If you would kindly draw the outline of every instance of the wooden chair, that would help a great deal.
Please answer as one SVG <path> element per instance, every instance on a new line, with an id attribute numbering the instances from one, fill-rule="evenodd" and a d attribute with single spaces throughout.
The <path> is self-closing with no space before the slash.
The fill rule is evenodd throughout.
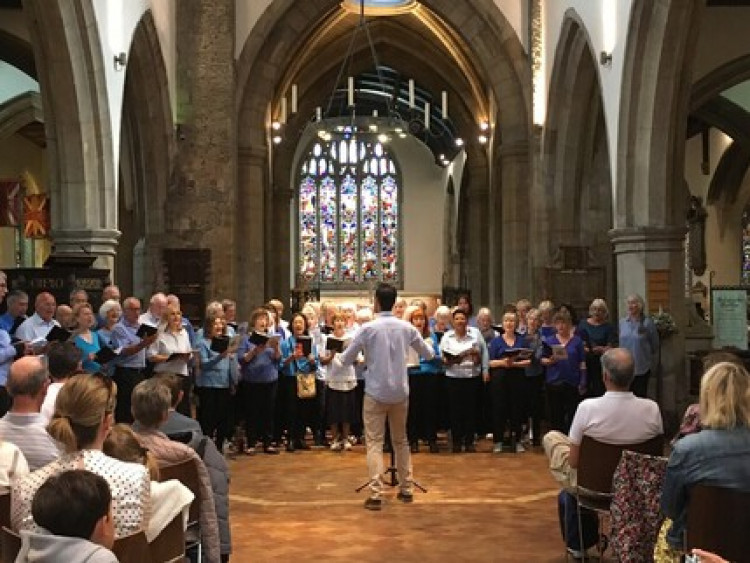
<path id="1" fill-rule="evenodd" d="M 115 540 L 112 550 L 120 563 L 151 563 L 154 561 L 151 556 L 150 548 L 144 531 L 140 531 L 132 534 Z"/>
<path id="2" fill-rule="evenodd" d="M 582 508 L 590 509 L 600 514 L 609 514 L 612 497 L 612 478 L 619 462 L 623 451 L 627 450 L 650 455 L 663 455 L 664 439 L 661 435 L 644 442 L 633 444 L 610 444 L 602 442 L 588 436 L 584 436 L 581 443 L 577 474 L 577 484 L 572 492 L 577 502 L 577 512 L 579 527 L 580 550 L 584 551 L 584 545 L 581 512 Z"/>
<path id="3" fill-rule="evenodd" d="M 688 554 L 694 547 L 715 553 L 729 561 L 744 563 L 750 562 L 750 493 L 739 490 L 702 484 L 697 484 L 690 488 L 686 522 L 685 547 Z"/>
<path id="4" fill-rule="evenodd" d="M 14 563 L 21 548 L 21 539 L 19 535 L 6 526 L 2 526 L 0 530 L 1 555 L 2 563 Z"/>
<path id="5" fill-rule="evenodd" d="M 169 562 L 182 560 L 185 553 L 185 532 L 183 528 L 183 516 L 181 511 L 160 533 L 149 545 L 153 562 Z"/>
<path id="6" fill-rule="evenodd" d="M 188 525 L 186 534 L 185 550 L 196 548 L 198 556 L 198 562 L 202 562 L 202 551 L 200 529 L 200 517 L 201 495 L 200 478 L 198 472 L 198 468 L 194 459 L 189 459 L 179 463 L 160 467 L 160 480 L 165 481 L 171 479 L 175 479 L 179 481 L 184 485 L 194 494 L 194 498 L 190 506 L 189 511 Z"/>

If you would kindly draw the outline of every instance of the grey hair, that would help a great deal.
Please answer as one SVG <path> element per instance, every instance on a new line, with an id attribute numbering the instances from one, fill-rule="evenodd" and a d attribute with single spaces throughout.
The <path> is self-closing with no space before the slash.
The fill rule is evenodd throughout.
<path id="1" fill-rule="evenodd" d="M 109 299 L 102 304 L 99 309 L 98 313 L 101 318 L 106 319 L 109 312 L 113 309 L 120 309 L 120 316 L 122 313 L 122 307 L 119 301 L 113 299 Z"/>
<path id="2" fill-rule="evenodd" d="M 634 362 L 633 357 L 630 351 L 624 348 L 613 348 L 606 351 L 601 357 L 602 370 L 607 373 L 614 386 L 621 389 L 628 389 L 634 378 Z"/>
<path id="3" fill-rule="evenodd" d="M 40 392 L 49 378 L 49 373 L 47 367 L 47 363 L 45 358 L 40 358 L 40 367 L 25 376 L 20 375 L 11 368 L 7 382 L 7 391 L 11 397 L 23 396 L 34 397 Z"/>

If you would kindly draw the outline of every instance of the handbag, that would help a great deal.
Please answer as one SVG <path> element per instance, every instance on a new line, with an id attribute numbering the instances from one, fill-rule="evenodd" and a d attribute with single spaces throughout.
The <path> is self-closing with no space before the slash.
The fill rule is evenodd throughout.
<path id="1" fill-rule="evenodd" d="M 297 386 L 297 396 L 301 399 L 308 399 L 316 397 L 316 379 L 314 373 L 303 373 L 299 372 L 296 374 Z"/>

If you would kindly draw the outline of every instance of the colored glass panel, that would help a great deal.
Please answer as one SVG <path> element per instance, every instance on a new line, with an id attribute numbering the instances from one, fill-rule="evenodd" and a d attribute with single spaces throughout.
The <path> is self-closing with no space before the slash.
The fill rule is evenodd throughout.
<path id="1" fill-rule="evenodd" d="M 299 246 L 299 272 L 308 281 L 314 279 L 318 272 L 317 252 L 317 212 L 315 204 L 316 200 L 316 185 L 314 179 L 307 175 L 301 182 L 299 192 L 299 215 L 300 223 Z"/>
<path id="2" fill-rule="evenodd" d="M 320 182 L 320 201 L 319 210 L 320 224 L 319 228 L 320 236 L 320 247 L 319 251 L 320 261 L 320 282 L 335 282 L 337 270 L 337 246 L 336 242 L 337 224 L 337 197 L 335 180 L 330 176 L 326 176 Z"/>
<path id="3" fill-rule="evenodd" d="M 398 246 L 397 242 L 398 232 L 398 217 L 399 213 L 398 202 L 398 188 L 394 176 L 386 176 L 381 183 L 380 197 L 381 221 L 381 273 L 383 281 L 396 281 L 398 277 Z"/>
<path id="4" fill-rule="evenodd" d="M 342 181 L 340 191 L 340 202 L 341 218 L 339 227 L 341 250 L 340 254 L 341 264 L 341 280 L 345 282 L 358 281 L 358 263 L 357 259 L 359 243 L 358 203 L 357 182 L 353 176 L 347 175 Z"/>
<path id="5" fill-rule="evenodd" d="M 362 244 L 361 260 L 362 266 L 362 277 L 365 281 L 378 279 L 379 272 L 378 263 L 378 213 L 380 205 L 377 180 L 370 175 L 363 178 L 361 193 L 361 222 Z"/>

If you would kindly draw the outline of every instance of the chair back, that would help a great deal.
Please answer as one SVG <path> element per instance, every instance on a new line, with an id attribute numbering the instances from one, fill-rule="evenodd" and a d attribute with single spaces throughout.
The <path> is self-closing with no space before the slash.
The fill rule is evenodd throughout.
<path id="1" fill-rule="evenodd" d="M 112 551 L 115 555 L 120 563 L 151 563 L 154 561 L 151 556 L 149 545 L 144 531 L 142 530 L 133 534 L 115 539 Z"/>
<path id="2" fill-rule="evenodd" d="M 750 493 L 739 490 L 702 484 L 697 484 L 690 488 L 689 495 L 685 540 L 687 549 L 699 548 L 719 555 L 728 561 L 743 562 L 750 562 Z"/>
<path id="3" fill-rule="evenodd" d="M 21 539 L 19 535 L 6 526 L 2 526 L 0 530 L 0 536 L 2 563 L 14 563 L 21 548 Z"/>
<path id="4" fill-rule="evenodd" d="M 577 483 L 578 487 L 592 492 L 610 495 L 612 488 L 612 478 L 619 462 L 623 451 L 627 450 L 650 455 L 662 455 L 664 443 L 663 435 L 657 436 L 644 442 L 633 444 L 608 444 L 584 435 L 580 448 L 580 453 L 577 471 Z"/>
<path id="5" fill-rule="evenodd" d="M 10 516 L 11 510 L 11 496 L 9 491 L 4 493 L 0 494 L 0 526 L 11 527 L 11 520 Z"/>
<path id="6" fill-rule="evenodd" d="M 150 548 L 152 560 L 156 562 L 167 562 L 181 559 L 185 553 L 185 532 L 183 526 L 183 517 L 181 511 L 160 533 L 150 544 Z"/>
<path id="7" fill-rule="evenodd" d="M 190 506 L 189 511 L 189 522 L 191 523 L 199 521 L 200 515 L 201 492 L 200 479 L 196 460 L 192 459 L 188 459 L 179 463 L 168 465 L 160 466 L 159 470 L 161 482 L 171 479 L 175 479 L 179 481 L 189 489 L 193 493 L 195 497 Z"/>

